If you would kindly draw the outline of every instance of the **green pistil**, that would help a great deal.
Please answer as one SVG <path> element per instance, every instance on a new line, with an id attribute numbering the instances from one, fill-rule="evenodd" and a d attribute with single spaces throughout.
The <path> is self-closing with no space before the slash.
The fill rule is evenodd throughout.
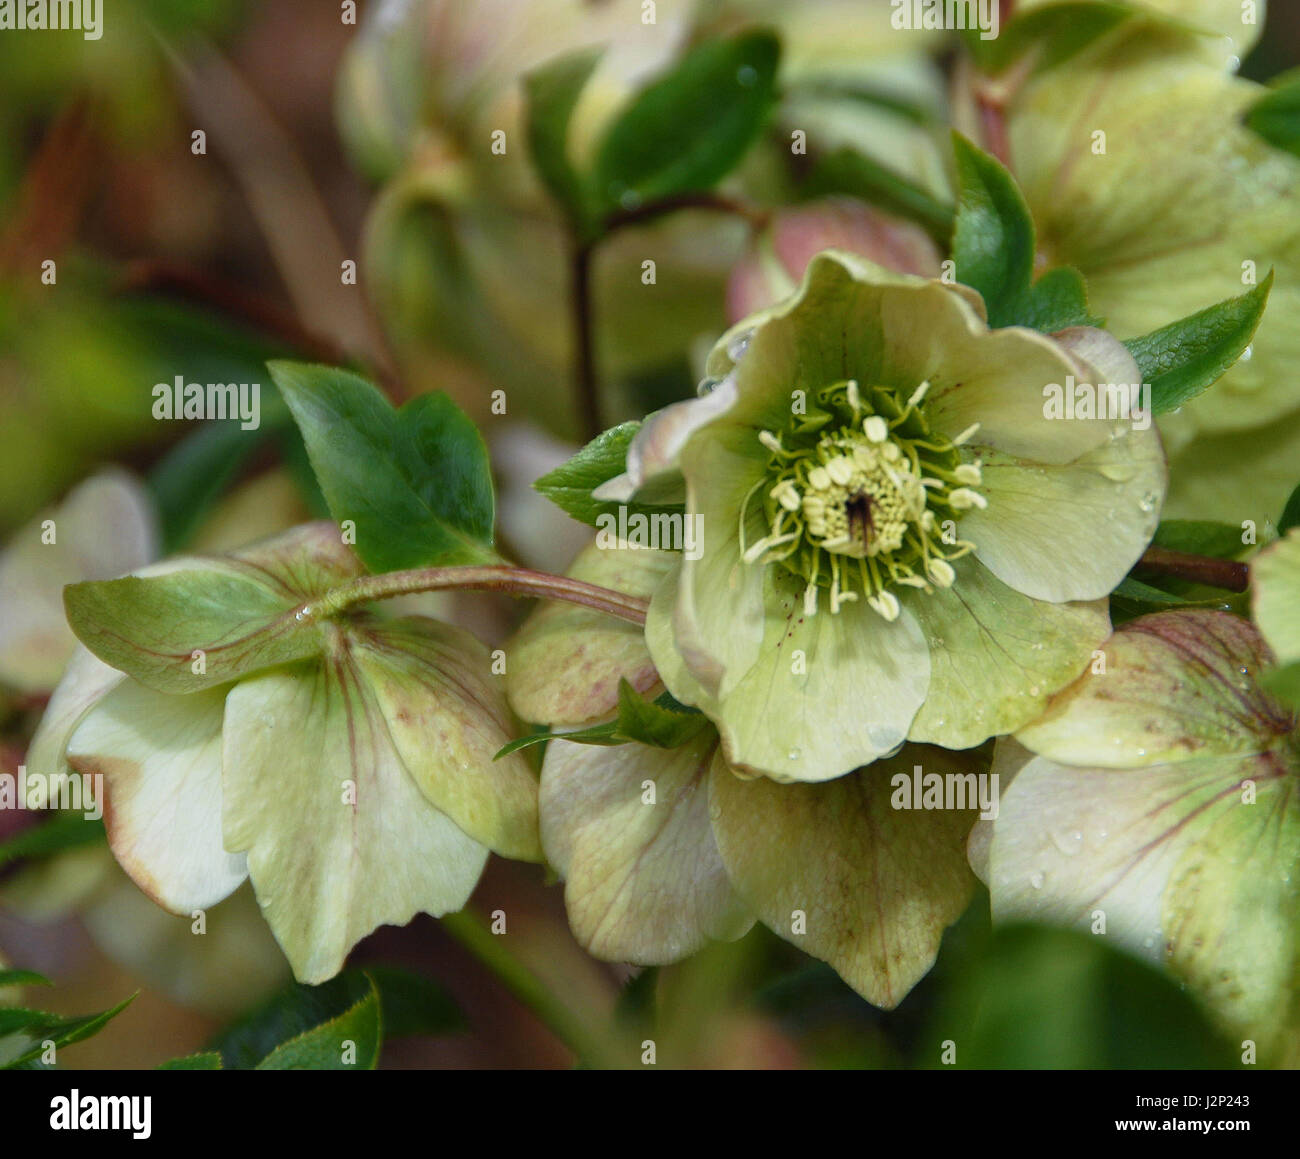
<path id="1" fill-rule="evenodd" d="M 978 464 L 963 461 L 959 447 L 975 432 L 973 427 L 951 440 L 932 432 L 922 409 L 929 383 L 923 383 L 903 402 L 892 388 L 876 386 L 863 390 L 850 379 L 822 389 L 806 415 L 796 415 L 780 434 L 764 430 L 758 437 L 770 452 L 767 473 L 749 492 L 741 512 L 742 552 L 746 564 L 778 564 L 805 581 L 804 614 L 815 614 L 818 588 L 828 588 L 832 614 L 845 602 L 862 598 L 887 621 L 896 619 L 901 608 L 892 588 L 907 585 L 927 592 L 951 586 L 956 576 L 950 564 L 974 548 L 970 542 L 952 537 L 944 543 L 944 524 L 955 523 L 968 509 L 987 505 L 975 487 L 982 481 Z M 753 503 L 761 503 L 768 532 L 760 540 L 746 545 L 744 532 Z"/>

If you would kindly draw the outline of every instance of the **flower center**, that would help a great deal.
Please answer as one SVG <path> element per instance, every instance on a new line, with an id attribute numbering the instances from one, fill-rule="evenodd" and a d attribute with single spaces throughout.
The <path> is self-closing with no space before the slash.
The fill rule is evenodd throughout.
<path id="1" fill-rule="evenodd" d="M 968 553 L 975 545 L 956 536 L 956 523 L 967 510 L 988 505 L 975 487 L 982 481 L 979 463 L 965 460 L 960 447 L 974 435 L 978 423 L 951 440 L 932 431 L 922 406 L 929 384 L 924 381 L 904 403 L 893 388 L 878 385 L 864 390 L 853 379 L 821 389 L 781 432 L 761 431 L 758 438 L 771 453 L 766 474 L 749 493 L 740 513 L 743 559 L 750 564 L 778 564 L 805 581 L 804 614 L 815 615 L 819 588 L 828 588 L 832 614 L 845 602 L 863 597 L 885 620 L 896 620 L 901 608 L 892 588 L 905 585 L 929 592 L 951 586 L 956 576 L 950 562 Z M 755 504 L 760 504 L 767 533 L 753 543 L 745 543 Z"/>

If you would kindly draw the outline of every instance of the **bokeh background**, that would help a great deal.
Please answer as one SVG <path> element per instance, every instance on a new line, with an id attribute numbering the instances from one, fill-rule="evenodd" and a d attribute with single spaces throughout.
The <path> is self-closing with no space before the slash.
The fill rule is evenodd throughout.
<path id="1" fill-rule="evenodd" d="M 123 0 L 106 6 L 105 35 L 0 32 L 0 542 L 101 469 L 120 466 L 146 487 L 162 551 L 233 546 L 322 512 L 299 440 L 266 380 L 264 359 L 281 355 L 360 366 L 398 399 L 443 388 L 484 425 L 497 466 L 504 543 L 521 561 L 562 569 L 585 535 L 528 493 L 527 484 L 567 454 L 584 432 L 573 398 L 562 236 L 518 143 L 501 159 L 478 147 L 491 127 L 518 124 L 519 74 L 558 52 L 589 43 L 612 44 L 575 121 L 579 145 L 632 88 L 697 36 L 755 19 L 773 22 L 785 39 L 785 96 L 771 146 L 756 147 L 737 180 L 771 205 L 808 195 L 807 175 L 782 163 L 788 123 L 816 125 L 822 136 L 883 157 L 920 186 L 942 194 L 947 180 L 925 117 L 942 109 L 944 54 L 904 54 L 874 33 L 859 2 L 659 3 L 657 29 L 648 36 L 621 0 L 363 1 L 357 27 L 321 0 Z M 1193 1002 L 1166 980 L 1084 935 L 1021 928 L 990 932 L 984 895 L 947 937 L 935 971 L 892 1013 L 870 1008 L 831 972 L 761 929 L 677 966 L 642 972 L 592 961 L 568 934 L 560 889 L 541 868 L 493 860 L 474 898 L 480 912 L 508 911 L 513 951 L 582 1017 L 628 1044 L 654 1035 L 661 1064 L 716 1067 L 939 1066 L 945 1040 L 962 1042 L 958 1066 L 1187 1066 L 1233 1059 Z M 0 860 L 0 958 L 53 978 L 41 1005 L 67 1014 L 102 1009 L 139 989 L 139 999 L 101 1035 L 69 1049 L 68 1065 L 139 1069 L 191 1051 L 289 982 L 288 972 L 246 892 L 217 908 L 204 939 L 140 895 L 95 843 L 53 858 Z M 727 322 L 726 281 L 748 242 L 743 222 L 689 212 L 619 237 L 596 264 L 597 362 L 606 421 L 641 413 L 692 392 L 701 353 Z M 427 918 L 367 937 L 351 962 L 401 966 L 440 982 L 464 1013 L 459 1031 L 389 1042 L 383 1066 L 571 1066 L 569 1051 L 486 968 Z M 263 424 L 257 432 L 153 420 L 151 388 L 182 373 L 187 381 L 263 383 Z M 0 687 L 0 762 L 14 770 L 50 688 L 35 676 Z M 1300 63 L 1300 5 L 1277 2 L 1244 74 L 1263 80 Z M 494 644 L 506 638 L 523 609 L 484 597 L 455 596 L 439 606 Z M 818 82 L 850 75 L 896 101 L 835 102 Z M 649 251 L 659 262 L 654 300 L 623 273 Z M 0 844 L 34 819 L 0 813 Z M 508 416 L 491 415 L 492 390 L 507 391 Z M 0 590 L 12 621 L 23 592 Z M 340 281 L 342 262 L 357 262 L 357 285 Z M 42 284 L 42 263 L 52 261 L 58 281 Z"/>

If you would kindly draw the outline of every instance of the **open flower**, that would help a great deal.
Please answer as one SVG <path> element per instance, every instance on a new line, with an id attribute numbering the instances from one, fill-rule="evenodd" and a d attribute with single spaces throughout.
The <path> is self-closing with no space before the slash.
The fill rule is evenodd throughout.
<path id="1" fill-rule="evenodd" d="M 1186 610 L 1143 617 L 1122 626 L 1104 648 L 1104 661 L 1053 700 L 1043 717 L 999 744 L 994 763 L 1004 791 L 998 819 L 978 823 L 971 840 L 971 862 L 990 888 L 994 920 L 1030 919 L 1080 925 L 1172 969 L 1230 1026 L 1271 1052 L 1296 1031 L 1299 1012 L 1294 985 L 1300 954 L 1300 741 L 1295 716 L 1261 689 L 1258 679 L 1273 657 L 1256 629 L 1244 619 L 1216 611 Z"/>
<path id="2" fill-rule="evenodd" d="M 381 923 L 405 924 L 417 911 L 438 915 L 464 905 L 492 849 L 513 857 L 537 859 L 536 782 L 522 758 L 491 759 L 509 736 L 508 716 L 484 647 L 466 632 L 426 618 L 331 613 L 320 599 L 363 572 L 331 523 L 310 524 L 223 557 L 176 559 L 120 580 L 73 586 L 66 594 L 70 622 L 84 644 L 53 697 L 28 754 L 29 772 L 103 774 L 109 844 L 124 869 L 158 904 L 181 914 L 214 905 L 250 877 L 263 913 L 300 980 L 317 983 L 335 974 L 353 943 Z"/>
<path id="3" fill-rule="evenodd" d="M 1104 598 L 1140 556 L 1155 526 L 1164 489 L 1164 458 L 1155 431 L 1122 421 L 1052 419 L 1044 397 L 1070 383 L 1138 383 L 1138 372 L 1123 346 L 1099 330 L 1077 329 L 1052 338 L 1023 328 L 989 331 L 977 297 L 961 288 L 889 272 L 830 251 L 815 259 L 797 296 L 729 331 L 710 358 L 714 390 L 652 416 L 629 448 L 627 473 L 596 490 L 599 499 L 628 498 L 681 475 L 686 513 L 703 524 L 703 549 L 678 561 L 654 593 L 646 628 L 652 657 L 670 692 L 715 720 L 730 763 L 784 780 L 829 780 L 884 756 L 908 740 L 964 749 L 1032 720 L 1052 693 L 1076 676 L 1110 629 Z"/>
<path id="4" fill-rule="evenodd" d="M 542 842 L 547 859 L 564 879 L 567 913 L 576 938 L 596 957 L 642 964 L 672 963 L 715 941 L 741 937 L 757 918 L 782 938 L 828 963 L 864 997 L 883 1008 L 896 1005 L 933 963 L 943 932 L 965 910 L 975 883 L 965 861 L 964 842 L 976 815 L 973 789 L 959 807 L 924 811 L 897 807 L 901 774 L 909 787 L 918 765 L 926 775 L 961 778 L 964 791 L 981 763 L 972 756 L 921 745 L 906 745 L 896 756 L 824 784 L 785 784 L 743 776 L 727 761 L 716 730 L 708 725 L 675 749 L 633 742 L 610 747 L 551 738 L 546 748 L 539 803 Z M 651 695 L 661 690 L 644 638 L 636 629 L 584 609 L 547 607 L 533 614 L 508 649 L 510 702 L 521 716 L 562 729 L 609 717 L 617 711 L 620 679 Z M 591 545 L 575 562 L 570 575 L 642 596 L 652 591 L 675 562 L 671 553 Z"/>

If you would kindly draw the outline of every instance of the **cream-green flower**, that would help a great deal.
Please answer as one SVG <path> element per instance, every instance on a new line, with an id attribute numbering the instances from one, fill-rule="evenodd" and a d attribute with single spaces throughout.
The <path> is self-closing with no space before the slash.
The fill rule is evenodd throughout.
<path id="1" fill-rule="evenodd" d="M 1054 385 L 1139 382 L 1136 366 L 1120 344 L 1101 331 L 1077 329 L 1052 338 L 1020 327 L 989 331 L 977 296 L 962 287 L 897 275 L 832 250 L 813 260 L 799 294 L 735 327 L 716 347 L 708 368 L 717 385 L 701 398 L 671 406 L 648 420 L 629 449 L 627 473 L 596 490 L 599 499 L 632 498 L 677 481 L 688 517 L 702 520 L 703 550 L 679 559 L 654 593 L 646 629 L 652 657 L 669 691 L 716 721 L 729 762 L 783 780 L 826 781 L 887 755 L 907 739 L 962 749 L 1027 723 L 1055 691 L 1077 675 L 1110 628 L 1104 599 L 1146 548 L 1164 494 L 1164 458 L 1148 419 L 1055 418 L 1046 402 Z"/>

